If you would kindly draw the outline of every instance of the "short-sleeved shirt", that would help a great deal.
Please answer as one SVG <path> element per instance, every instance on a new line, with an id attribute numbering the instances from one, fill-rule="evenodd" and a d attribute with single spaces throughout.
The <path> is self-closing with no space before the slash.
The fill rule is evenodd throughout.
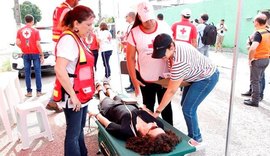
<path id="1" fill-rule="evenodd" d="M 204 46 L 204 44 L 202 42 L 202 38 L 204 30 L 206 26 L 206 24 L 202 23 L 200 24 L 198 24 L 197 27 L 197 34 L 198 48 L 200 48 Z"/>
<path id="2" fill-rule="evenodd" d="M 218 35 L 223 36 L 224 36 L 226 31 L 224 30 L 227 29 L 227 28 L 225 24 L 221 25 L 222 24 L 218 24 L 217 26 L 218 32 L 217 30 Z"/>
<path id="3" fill-rule="evenodd" d="M 56 55 L 57 57 L 61 57 L 66 59 L 70 62 L 67 65 L 66 69 L 68 73 L 74 73 L 75 71 L 76 65 L 78 60 L 79 52 L 78 46 L 74 38 L 70 35 L 64 35 L 64 36 L 60 38 L 56 46 Z M 66 101 L 62 102 L 60 102 L 58 103 L 62 106 L 60 107 L 66 108 Z M 73 108 L 73 105 L 68 102 L 68 108 Z M 88 103 L 82 104 L 82 107 L 86 106 L 90 102 L 86 102 Z M 73 86 L 73 78 L 70 78 L 70 81 Z M 67 94 L 65 100 L 69 100 Z"/>
<path id="4" fill-rule="evenodd" d="M 184 42 L 176 42 L 176 51 L 174 55 L 173 62 L 170 72 L 172 74 L 170 75 L 172 80 L 177 80 L 181 78 L 188 82 L 194 82 L 202 80 L 208 78 L 215 72 L 217 67 L 211 61 L 208 57 L 206 57 L 199 52 L 196 48 L 191 45 Z"/>
<path id="5" fill-rule="evenodd" d="M 262 40 L 262 35 L 258 32 L 256 31 L 253 37 L 253 41 L 260 43 Z"/>
<path id="6" fill-rule="evenodd" d="M 97 37 L 100 40 L 99 45 L 99 51 L 101 52 L 110 51 L 108 50 L 113 50 L 112 37 L 111 33 L 109 32 L 111 31 L 105 30 L 101 31 L 99 31 Z"/>
<path id="7" fill-rule="evenodd" d="M 181 41 L 189 43 L 191 43 L 192 40 L 197 38 L 197 31 L 195 26 L 191 23 L 190 22 L 188 19 L 183 19 L 182 21 L 174 23 L 171 28 L 173 33 L 173 37 L 175 41 Z"/>
<path id="8" fill-rule="evenodd" d="M 254 55 L 254 59 L 260 59 L 269 58 L 270 50 L 270 31 L 265 29 L 261 29 L 257 30 L 254 34 L 253 42 L 254 41 L 259 43 L 259 44 Z"/>
<path id="9" fill-rule="evenodd" d="M 153 42 L 155 38 L 158 34 L 165 33 L 170 35 L 170 37 L 172 33 L 170 28 L 165 26 L 165 25 L 157 21 L 157 24 L 155 29 L 152 33 L 148 33 L 143 31 L 140 25 L 133 28 L 130 33 L 127 40 L 129 44 L 135 47 L 137 51 L 138 56 L 137 59 L 137 69 L 144 80 L 149 82 L 158 80 L 160 76 L 163 77 L 163 73 L 169 72 L 167 70 L 167 62 L 166 62 L 162 59 L 154 59 L 152 58 L 153 48 Z"/>
<path id="10" fill-rule="evenodd" d="M 40 53 L 37 46 L 37 41 L 40 41 L 40 35 L 38 30 L 27 25 L 17 31 L 17 40 L 18 38 L 21 42 L 21 49 L 24 54 L 38 54 Z"/>

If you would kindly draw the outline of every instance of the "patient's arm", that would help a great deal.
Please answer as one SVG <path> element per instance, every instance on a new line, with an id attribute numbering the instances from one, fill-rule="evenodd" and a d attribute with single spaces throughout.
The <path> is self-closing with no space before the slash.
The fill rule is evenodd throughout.
<path id="1" fill-rule="evenodd" d="M 94 109 L 88 112 L 88 113 L 90 117 L 95 117 L 105 128 L 112 122 L 110 121 L 106 118 L 97 110 L 95 111 Z"/>
<path id="2" fill-rule="evenodd" d="M 99 113 L 95 115 L 95 117 L 105 128 L 112 122 L 110 121 L 106 118 L 100 113 Z"/>

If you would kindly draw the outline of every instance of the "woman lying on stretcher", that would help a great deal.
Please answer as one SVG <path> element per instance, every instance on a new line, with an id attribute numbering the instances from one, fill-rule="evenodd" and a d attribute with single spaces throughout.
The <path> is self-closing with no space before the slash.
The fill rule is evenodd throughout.
<path id="1" fill-rule="evenodd" d="M 94 112 L 90 110 L 89 113 L 90 116 L 94 116 L 106 129 L 110 134 L 118 138 L 126 141 L 126 148 L 130 149 L 134 151 L 143 155 L 151 154 L 156 153 L 164 153 L 172 151 L 181 139 L 176 134 L 171 131 L 164 131 L 162 122 L 153 117 L 151 112 L 142 109 L 138 107 L 136 102 L 127 104 L 124 104 L 123 100 L 112 91 L 110 87 L 109 83 L 103 83 L 105 89 L 107 90 L 105 94 L 100 84 L 96 84 L 96 89 L 98 93 L 100 101 L 99 110 L 101 112 Z"/>

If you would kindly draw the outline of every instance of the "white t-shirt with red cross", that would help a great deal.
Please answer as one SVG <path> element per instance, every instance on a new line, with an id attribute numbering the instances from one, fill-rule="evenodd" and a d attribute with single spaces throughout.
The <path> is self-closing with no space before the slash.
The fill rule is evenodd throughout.
<path id="1" fill-rule="evenodd" d="M 141 26 L 137 26 L 132 29 L 130 34 L 127 39 L 128 43 L 135 47 L 137 51 L 137 69 L 139 72 L 142 78 L 146 81 L 151 82 L 159 80 L 159 77 L 163 77 L 164 73 L 168 73 L 168 68 L 167 63 L 168 62 L 163 59 L 156 59 L 152 58 L 153 48 L 153 42 L 155 38 L 158 34 L 165 33 L 170 35 L 171 36 L 172 35 L 172 31 L 169 27 L 164 25 L 164 24 L 157 21 L 157 26 L 154 31 L 155 32 L 149 33 L 143 32 L 143 30 L 139 27 Z"/>

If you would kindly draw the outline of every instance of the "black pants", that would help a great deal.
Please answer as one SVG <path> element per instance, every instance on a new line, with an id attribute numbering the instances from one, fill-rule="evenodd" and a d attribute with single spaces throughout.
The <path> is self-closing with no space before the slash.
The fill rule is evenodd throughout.
<path id="1" fill-rule="evenodd" d="M 96 50 L 90 50 L 93 52 L 94 58 L 94 63 L 95 71 L 97 71 L 97 66 L 96 68 L 98 57 L 98 49 Z"/>
<path id="2" fill-rule="evenodd" d="M 141 77 L 139 72 L 137 71 L 136 70 L 136 75 L 138 80 L 142 82 L 142 83 L 146 85 L 143 88 L 142 86 L 140 87 L 142 94 L 143 102 L 149 110 L 154 111 L 154 107 L 156 100 L 156 95 L 159 103 L 161 102 L 162 98 L 166 91 L 166 88 L 165 88 L 158 84 L 145 82 Z M 171 101 L 165 108 L 162 112 L 161 114 L 163 119 L 172 125 L 173 125 L 173 119 L 172 112 Z"/>

